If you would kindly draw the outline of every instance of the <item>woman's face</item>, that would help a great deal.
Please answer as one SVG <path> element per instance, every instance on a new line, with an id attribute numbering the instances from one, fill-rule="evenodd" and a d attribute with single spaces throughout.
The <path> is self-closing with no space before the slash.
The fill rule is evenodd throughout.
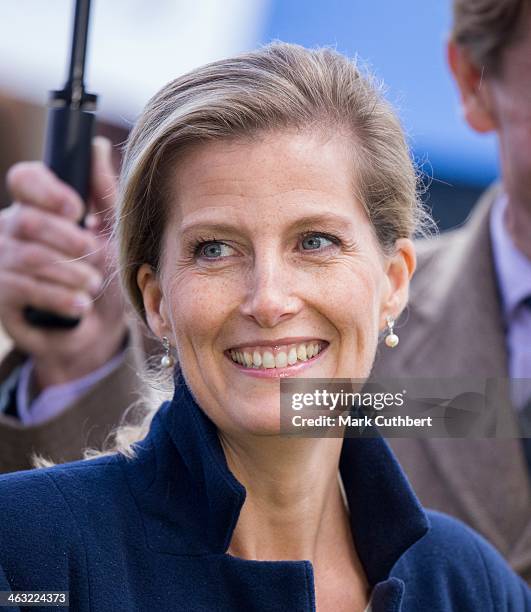
<path id="1" fill-rule="evenodd" d="M 268 134 L 258 139 L 207 143 L 196 147 L 179 160 L 170 179 L 170 213 L 162 244 L 160 277 L 156 277 L 145 264 L 138 274 L 150 325 L 159 337 L 166 335 L 176 348 L 183 374 L 200 405 L 221 430 L 265 434 L 279 432 L 279 377 L 330 378 L 363 378 L 369 374 L 375 354 L 379 330 L 384 328 L 386 314 L 397 315 L 405 303 L 409 277 L 415 262 L 410 240 L 403 240 L 395 258 L 384 258 L 362 205 L 354 197 L 353 161 L 344 138 L 339 135 L 288 131 Z"/>

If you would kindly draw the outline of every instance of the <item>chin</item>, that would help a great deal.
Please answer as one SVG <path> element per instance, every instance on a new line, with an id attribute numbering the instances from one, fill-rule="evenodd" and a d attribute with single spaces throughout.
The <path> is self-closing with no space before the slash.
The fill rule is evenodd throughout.
<path id="1" fill-rule="evenodd" d="M 263 436 L 272 435 L 278 435 L 280 432 L 280 416 L 278 402 L 270 403 L 263 403 L 249 401 L 239 410 L 237 414 L 226 414 L 225 422 L 230 422 L 230 428 L 235 432 L 242 434 Z M 238 404 L 231 404 L 231 411 L 237 410 Z"/>

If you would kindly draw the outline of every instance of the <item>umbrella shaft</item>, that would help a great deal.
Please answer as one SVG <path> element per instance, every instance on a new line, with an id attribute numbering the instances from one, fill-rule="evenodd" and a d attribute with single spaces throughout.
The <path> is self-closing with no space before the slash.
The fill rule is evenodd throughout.
<path id="1" fill-rule="evenodd" d="M 90 8 L 90 0 L 76 0 L 76 4 L 72 42 L 71 60 L 70 64 L 69 75 L 67 84 L 72 92 L 72 102 L 75 106 L 79 106 L 84 90 L 84 75 Z"/>

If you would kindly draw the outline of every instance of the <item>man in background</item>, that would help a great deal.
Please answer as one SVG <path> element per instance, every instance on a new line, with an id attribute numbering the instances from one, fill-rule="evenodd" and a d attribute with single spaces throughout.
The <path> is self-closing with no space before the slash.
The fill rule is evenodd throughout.
<path id="1" fill-rule="evenodd" d="M 101 447 L 108 434 L 118 425 L 125 411 L 137 401 L 145 389 L 140 374 L 143 369 L 145 343 L 139 323 L 129 321 L 118 282 L 114 249 L 108 239 L 116 197 L 116 180 L 111 158 L 111 143 L 98 137 L 94 143 L 89 215 L 83 228 L 76 224 L 83 213 L 83 205 L 76 192 L 59 180 L 40 162 L 19 163 L 8 172 L 7 184 L 14 203 L 0 212 L 0 320 L 14 347 L 0 364 L 0 472 L 34 468 L 34 454 L 56 462 L 79 459 L 86 447 Z M 29 325 L 22 315 L 26 305 L 82 319 L 74 330 L 47 330 Z"/>
<path id="2" fill-rule="evenodd" d="M 527 0 L 454 0 L 453 29 L 448 46 L 448 62 L 458 88 L 465 120 L 474 131 L 497 133 L 502 180 L 486 192 L 463 227 L 418 244 L 418 267 L 413 279 L 408 309 L 395 328 L 401 339 L 395 350 L 381 350 L 373 372 L 376 377 L 491 378 L 531 379 L 531 2 Z M 530 469 L 525 455 L 530 439 L 389 439 L 423 504 L 458 517 L 484 535 L 505 555 L 515 570 L 531 583 L 531 508 Z M 517 423 L 531 417 L 531 390 L 528 384 L 514 385 L 512 399 Z"/>

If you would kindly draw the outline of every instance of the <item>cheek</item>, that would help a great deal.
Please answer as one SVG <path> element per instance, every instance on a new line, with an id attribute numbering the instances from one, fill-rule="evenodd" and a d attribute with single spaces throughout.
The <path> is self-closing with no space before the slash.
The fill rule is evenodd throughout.
<path id="1" fill-rule="evenodd" d="M 526 175 L 528 183 L 531 178 L 531 118 L 524 124 L 511 126 L 511 129 L 508 131 L 506 140 L 507 146 L 510 150 L 511 162 L 521 173 Z"/>
<path id="2" fill-rule="evenodd" d="M 314 302 L 328 324 L 332 326 L 337 342 L 336 362 L 334 376 L 342 378 L 366 378 L 371 370 L 378 342 L 382 289 L 385 276 L 378 264 L 379 260 L 378 255 L 368 255 L 361 258 L 338 265 L 321 276 L 319 284 L 315 283 L 313 291 L 318 287 L 319 299 Z"/>
<path id="3" fill-rule="evenodd" d="M 229 316 L 234 307 L 235 291 L 234 283 L 227 279 L 218 277 L 214 274 L 199 274 L 189 272 L 170 279 L 169 286 L 170 306 L 178 350 L 191 346 L 198 347 L 208 344 L 212 345 L 213 336 L 221 327 L 223 323 Z"/>
<path id="4" fill-rule="evenodd" d="M 373 263 L 368 261 L 363 265 L 353 266 L 342 274 L 328 280 L 323 295 L 329 296 L 325 312 L 327 317 L 334 327 L 338 339 L 334 377 L 364 379 L 369 376 L 373 363 L 378 341 L 381 285 L 382 281 L 381 273 Z"/>
<path id="5" fill-rule="evenodd" d="M 531 197 L 531 120 L 523 124 L 515 124 L 507 125 L 499 132 L 504 182 L 508 190 L 518 197 L 522 197 L 527 198 Z"/>
<path id="6" fill-rule="evenodd" d="M 370 329 L 377 324 L 379 313 L 380 291 L 381 282 L 377 268 L 371 261 L 367 260 L 363 264 L 350 266 L 340 273 L 330 274 L 323 279 L 322 294 L 329 305 L 329 309 L 334 315 L 333 319 L 339 327 L 343 329 L 356 328 L 358 334 L 360 329 L 366 327 Z"/>
<path id="7" fill-rule="evenodd" d="M 511 88 L 499 89 L 495 98 L 497 107 L 498 131 L 502 152 L 507 162 L 508 169 L 521 174 L 525 171 L 529 172 L 531 165 L 531 99 L 528 94 L 512 84 Z"/>

